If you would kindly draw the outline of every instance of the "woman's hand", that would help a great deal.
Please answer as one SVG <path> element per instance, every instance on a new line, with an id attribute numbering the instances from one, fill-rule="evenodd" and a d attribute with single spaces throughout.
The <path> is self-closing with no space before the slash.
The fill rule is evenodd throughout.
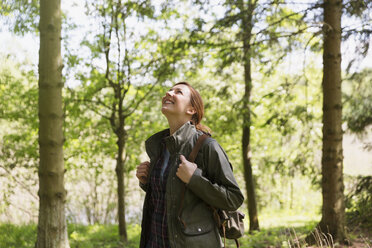
<path id="1" fill-rule="evenodd" d="M 188 184 L 191 178 L 197 167 L 198 166 L 194 163 L 189 162 L 183 155 L 180 155 L 181 163 L 180 163 L 178 168 L 176 174 L 184 183 Z"/>
<path id="2" fill-rule="evenodd" d="M 150 162 L 148 161 L 144 161 L 146 162 L 143 162 L 137 167 L 136 176 L 142 184 L 146 184 L 147 183 L 149 168 Z"/>

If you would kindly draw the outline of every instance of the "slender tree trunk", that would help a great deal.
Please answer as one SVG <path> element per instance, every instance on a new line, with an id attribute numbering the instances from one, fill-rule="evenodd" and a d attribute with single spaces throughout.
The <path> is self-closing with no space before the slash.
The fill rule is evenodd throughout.
<path id="1" fill-rule="evenodd" d="M 121 128 L 121 129 L 122 130 L 117 133 L 118 137 L 117 146 L 118 144 L 118 152 L 116 169 L 118 188 L 117 187 L 118 195 L 118 210 L 119 228 L 119 232 L 120 240 L 125 243 L 128 241 L 125 216 L 125 195 L 124 172 L 124 163 L 125 165 L 124 156 L 124 151 L 126 136 L 124 129 L 125 128 Z M 123 127 L 125 126 L 123 125 L 119 125 Z"/>
<path id="2" fill-rule="evenodd" d="M 40 0 L 40 27 L 39 76 L 39 148 L 40 152 L 39 173 L 39 190 L 38 194 L 40 199 L 37 240 L 36 245 L 37 248 L 65 248 L 69 247 L 65 214 L 65 208 L 66 192 L 64 188 L 64 172 L 63 145 L 64 141 L 63 132 L 63 120 L 62 95 L 62 70 L 61 47 L 60 43 L 61 37 L 61 17 L 60 0 Z"/>
<path id="3" fill-rule="evenodd" d="M 90 206 L 86 205 L 85 208 L 86 213 L 88 221 L 88 223 L 92 225 L 93 223 L 91 215 L 91 211 Z M 86 204 L 88 204 L 87 202 Z"/>
<path id="4" fill-rule="evenodd" d="M 107 196 L 107 200 L 105 202 L 107 203 L 105 211 L 104 220 L 104 224 L 109 224 L 109 216 L 111 208 L 110 205 L 111 200 L 113 192 L 110 189 Z"/>
<path id="5" fill-rule="evenodd" d="M 345 242 L 344 217 L 345 208 L 344 205 L 344 198 L 343 189 L 344 191 L 343 176 L 342 121 L 341 77 L 341 54 L 340 50 L 341 42 L 341 26 L 342 4 L 342 0 L 325 0 L 324 5 L 324 28 L 323 75 L 323 80 L 322 84 L 323 90 L 323 139 L 322 162 L 322 192 L 323 196 L 322 217 L 319 227 L 321 228 L 322 232 L 331 234 L 333 239 L 341 242 Z"/>
<path id="6" fill-rule="evenodd" d="M 242 147 L 244 170 L 244 175 L 247 193 L 247 199 L 250 224 L 249 231 L 259 230 L 259 226 L 257 210 L 257 205 L 255 191 L 255 183 L 252 171 L 250 140 L 251 115 L 249 106 L 252 89 L 251 66 L 251 49 L 250 44 L 252 28 L 253 14 L 256 2 L 249 1 L 247 11 L 244 5 L 244 1 L 239 0 L 239 7 L 242 14 L 243 49 L 244 55 L 243 59 L 244 69 L 244 74 L 245 90 L 243 98 L 243 122 Z"/>
<path id="7" fill-rule="evenodd" d="M 98 194 L 98 188 L 97 190 L 98 184 L 98 173 L 99 172 L 95 171 L 94 184 L 93 188 L 94 192 L 92 199 L 92 205 L 94 205 L 90 207 L 92 207 L 93 215 L 93 222 L 94 224 L 98 224 L 99 222 L 99 211 L 98 207 L 99 203 Z"/>
<path id="8" fill-rule="evenodd" d="M 259 230 L 259 224 L 257 210 L 257 205 L 255 193 L 254 176 L 253 178 L 250 150 L 249 142 L 250 132 L 250 127 L 243 127 L 243 133 L 242 140 L 243 152 L 244 172 L 244 176 L 246 185 L 247 195 L 248 196 L 247 200 L 249 216 L 249 228 L 250 232 L 254 230 Z M 249 119 L 245 118 L 243 125 L 249 123 Z"/>
<path id="9" fill-rule="evenodd" d="M 294 177 L 293 173 L 291 173 L 290 188 L 290 210 L 294 209 L 293 208 L 294 198 L 294 185 L 293 181 Z"/>
<path id="10" fill-rule="evenodd" d="M 128 241 L 126 225 L 125 214 L 125 195 L 124 172 L 124 168 L 125 164 L 124 153 L 125 145 L 127 138 L 127 134 L 124 128 L 125 124 L 125 119 L 123 105 L 124 100 L 126 92 L 127 91 L 123 90 L 122 79 L 120 79 L 116 82 L 110 79 L 110 60 L 109 56 L 111 43 L 112 28 L 110 28 L 108 42 L 105 46 L 106 48 L 105 52 L 106 62 L 106 74 L 105 76 L 108 83 L 113 90 L 115 99 L 113 105 L 110 120 L 111 127 L 117 138 L 117 147 L 118 149 L 116 167 L 117 182 L 118 204 L 119 235 L 120 239 L 124 244 Z M 112 16 L 112 27 L 115 26 L 115 21 Z M 118 76 L 121 73 L 120 68 L 118 68 Z M 117 18 L 117 15 L 114 16 Z"/>

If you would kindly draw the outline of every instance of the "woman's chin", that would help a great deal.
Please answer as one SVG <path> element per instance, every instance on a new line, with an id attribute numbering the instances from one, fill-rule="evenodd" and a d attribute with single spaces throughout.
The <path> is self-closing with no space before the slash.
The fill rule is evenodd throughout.
<path id="1" fill-rule="evenodd" d="M 164 105 L 161 109 L 161 112 L 164 113 L 162 114 L 166 116 L 169 112 L 169 109 L 165 106 Z"/>
<path id="2" fill-rule="evenodd" d="M 166 106 L 164 107 L 162 107 L 161 111 L 163 115 L 167 118 L 172 116 L 173 117 L 178 115 L 177 111 L 176 113 L 174 109 L 171 109 Z"/>

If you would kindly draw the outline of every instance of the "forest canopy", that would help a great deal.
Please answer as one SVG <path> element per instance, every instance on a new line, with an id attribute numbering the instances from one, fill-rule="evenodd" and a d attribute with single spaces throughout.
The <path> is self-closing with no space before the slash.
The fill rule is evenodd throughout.
<path id="1" fill-rule="evenodd" d="M 325 119 L 328 115 L 326 104 L 334 95 L 326 95 L 327 75 L 326 62 L 333 55 L 327 56 L 327 40 L 334 31 L 340 43 L 339 62 L 339 101 L 336 105 L 341 114 L 338 123 L 340 138 L 335 139 L 341 144 L 341 156 L 342 200 L 345 204 L 343 220 L 350 233 L 357 229 L 367 236 L 367 244 L 371 244 L 371 220 L 372 132 L 372 57 L 369 48 L 372 29 L 372 2 L 368 0 L 341 1 L 340 12 L 340 31 L 327 22 L 326 9 L 334 1 L 260 1 L 256 0 L 186 1 L 159 0 L 123 1 L 36 1 L 5 0 L 0 3 L 1 42 L 0 59 L 0 247 L 34 247 L 42 200 L 48 190 L 42 188 L 43 168 L 56 165 L 56 190 L 62 194 L 60 203 L 70 247 L 90 242 L 94 248 L 95 237 L 87 234 L 96 228 L 103 228 L 103 239 L 109 237 L 107 248 L 125 244 L 138 247 L 144 193 L 139 186 L 135 171 L 139 163 L 147 159 L 144 142 L 152 134 L 169 127 L 160 110 L 161 98 L 170 87 L 179 81 L 187 81 L 199 91 L 205 103 L 205 116 L 202 123 L 211 128 L 213 136 L 226 151 L 246 200 L 241 209 L 247 216 L 245 220 L 246 233 L 241 242 L 257 247 L 280 246 L 290 238 L 277 233 L 294 227 L 303 237 L 324 220 L 324 190 L 324 154 L 338 145 L 325 148 Z M 41 155 L 43 147 L 51 144 L 61 152 L 47 163 Z M 9 242 L 13 228 L 26 239 L 24 246 L 19 245 L 19 237 Z M 43 121 L 52 111 L 54 125 L 45 126 Z M 58 128 L 51 141 L 44 133 Z M 54 45 L 44 46 L 49 34 Z M 45 21 L 57 17 L 55 27 Z"/>

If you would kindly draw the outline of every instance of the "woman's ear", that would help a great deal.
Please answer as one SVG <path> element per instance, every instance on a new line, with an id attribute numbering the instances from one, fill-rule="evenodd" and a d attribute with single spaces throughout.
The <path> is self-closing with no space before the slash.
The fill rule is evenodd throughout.
<path id="1" fill-rule="evenodd" d="M 186 112 L 188 114 L 192 116 L 196 113 L 196 109 L 195 111 L 194 107 L 189 107 Z"/>

